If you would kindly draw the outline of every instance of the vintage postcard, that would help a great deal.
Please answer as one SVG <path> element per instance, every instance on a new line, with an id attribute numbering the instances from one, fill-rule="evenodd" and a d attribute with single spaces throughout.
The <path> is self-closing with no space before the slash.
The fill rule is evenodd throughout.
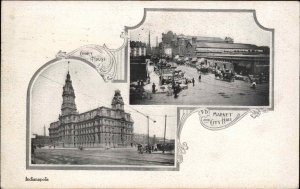
<path id="1" fill-rule="evenodd" d="M 4 1 L 2 5 L 1 92 L 1 187 L 6 188 L 298 188 L 299 165 L 299 3 L 295 2 L 162 2 L 150 2 L 44 1 Z"/>

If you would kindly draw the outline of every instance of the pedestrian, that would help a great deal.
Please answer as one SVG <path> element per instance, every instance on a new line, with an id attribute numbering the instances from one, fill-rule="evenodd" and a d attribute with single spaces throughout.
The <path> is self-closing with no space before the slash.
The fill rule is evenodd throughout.
<path id="1" fill-rule="evenodd" d="M 150 76 L 148 74 L 147 80 L 147 84 L 150 84 Z"/>
<path id="2" fill-rule="evenodd" d="M 156 91 L 155 87 L 156 88 L 155 82 L 154 84 L 153 82 L 152 89 L 152 90 L 153 95 Z"/>
<path id="3" fill-rule="evenodd" d="M 186 77 L 185 79 L 185 83 L 187 86 L 188 82 L 188 79 Z"/>
<path id="4" fill-rule="evenodd" d="M 256 87 L 256 82 L 254 80 L 251 84 L 251 88 L 255 89 Z"/>
<path id="5" fill-rule="evenodd" d="M 144 84 L 144 81 L 142 79 L 141 81 L 141 85 L 143 88 Z"/>
<path id="6" fill-rule="evenodd" d="M 199 74 L 199 82 L 201 82 L 201 74 Z"/>
<path id="7" fill-rule="evenodd" d="M 172 89 L 175 90 L 175 82 L 173 78 L 172 83 Z"/>
<path id="8" fill-rule="evenodd" d="M 181 84 L 177 83 L 177 86 L 178 94 L 181 90 L 180 85 Z"/>
<path id="9" fill-rule="evenodd" d="M 193 88 L 195 84 L 195 82 L 194 77 L 193 79 L 192 77 Z"/>
<path id="10" fill-rule="evenodd" d="M 177 98 L 178 96 L 178 87 L 176 86 L 174 86 L 174 98 Z"/>

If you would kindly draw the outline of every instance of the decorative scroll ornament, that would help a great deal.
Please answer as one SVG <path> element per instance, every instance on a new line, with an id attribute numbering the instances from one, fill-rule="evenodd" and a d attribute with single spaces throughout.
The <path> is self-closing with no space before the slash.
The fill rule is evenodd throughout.
<path id="1" fill-rule="evenodd" d="M 256 108 L 258 109 L 250 109 L 250 116 L 255 119 L 255 118 L 260 116 L 262 112 L 263 113 L 267 113 L 268 111 L 268 109 L 262 108 L 264 109 L 260 109 Z"/>
<path id="2" fill-rule="evenodd" d="M 198 113 L 200 122 L 203 127 L 210 130 L 219 130 L 227 128 L 233 125 L 243 118 L 248 112 L 250 110 L 220 110 L 214 109 L 200 108 L 202 109 L 197 109 L 196 112 Z"/>
<path id="3" fill-rule="evenodd" d="M 76 59 L 84 61 L 88 63 L 94 67 L 104 80 L 105 82 L 112 81 L 116 80 L 121 81 L 125 79 L 125 68 L 124 70 L 125 62 L 125 54 L 124 50 L 126 45 L 127 45 L 128 37 L 127 33 L 122 32 L 120 37 L 124 39 L 124 43 L 120 48 L 116 49 L 111 49 L 107 48 L 105 44 L 103 46 L 97 45 L 89 45 L 83 46 L 69 53 L 64 52 L 60 50 L 56 55 L 56 58 L 61 59 Z"/>
<path id="4" fill-rule="evenodd" d="M 194 109 L 196 108 L 192 108 L 190 109 L 180 110 L 180 112 L 189 110 L 189 114 L 184 114 L 184 118 L 182 118 L 180 122 L 180 126 L 181 128 L 185 121 L 192 113 L 197 113 L 199 117 L 199 121 L 202 126 L 207 129 L 212 130 L 220 130 L 225 129 L 235 124 L 239 121 L 249 113 L 252 118 L 254 118 L 258 117 L 263 113 L 267 113 L 268 109 L 264 108 L 248 109 L 237 110 L 231 109 L 224 109 L 206 108 L 202 108 Z"/>
<path id="5" fill-rule="evenodd" d="M 181 143 L 180 138 L 181 132 L 184 124 L 187 119 L 193 112 L 192 110 L 181 110 L 183 111 L 179 111 L 180 120 L 179 121 L 177 135 L 177 161 L 178 163 L 182 163 L 183 161 L 183 154 L 186 154 L 187 149 L 188 151 L 188 146 L 186 142 Z"/>
<path id="6" fill-rule="evenodd" d="M 80 48 L 68 54 L 68 56 L 78 57 L 83 59 L 93 64 L 98 72 L 103 78 L 106 81 L 110 81 L 114 79 L 116 72 L 116 61 L 113 55 L 107 48 L 105 45 L 103 47 L 98 45 L 88 45 Z"/>

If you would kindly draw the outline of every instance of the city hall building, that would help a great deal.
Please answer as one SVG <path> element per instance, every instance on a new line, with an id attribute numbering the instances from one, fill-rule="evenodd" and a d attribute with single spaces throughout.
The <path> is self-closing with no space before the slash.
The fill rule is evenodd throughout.
<path id="1" fill-rule="evenodd" d="M 110 148 L 132 146 L 133 136 L 133 121 L 130 114 L 124 111 L 124 103 L 120 91 L 116 90 L 111 103 L 111 108 L 102 106 L 92 110 L 82 113 L 78 113 L 75 102 L 75 94 L 69 72 L 68 72 L 63 89 L 63 101 L 58 121 L 51 123 L 49 129 L 50 142 L 53 146 L 68 147 L 112 147 Z"/>

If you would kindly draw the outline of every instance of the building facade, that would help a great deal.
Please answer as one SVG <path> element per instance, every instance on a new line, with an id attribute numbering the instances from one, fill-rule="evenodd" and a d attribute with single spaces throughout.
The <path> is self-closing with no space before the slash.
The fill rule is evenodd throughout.
<path id="1" fill-rule="evenodd" d="M 253 44 L 235 43 L 231 37 L 225 37 L 224 39 L 219 37 L 210 37 L 196 36 L 178 35 L 171 31 L 162 34 L 162 41 L 160 45 L 161 49 L 172 49 L 172 57 L 180 57 L 191 60 L 194 58 L 201 59 L 205 59 L 209 66 L 221 69 L 226 68 L 224 69 L 232 68 L 235 72 L 243 74 L 258 74 L 260 73 L 269 74 L 270 56 L 270 51 L 269 47 L 265 46 L 257 46 Z"/>
<path id="2" fill-rule="evenodd" d="M 139 41 L 130 41 L 130 55 L 131 57 L 146 56 L 147 50 L 149 47 L 148 48 L 149 44 L 147 47 L 146 43 L 143 43 Z"/>
<path id="3" fill-rule="evenodd" d="M 111 104 L 111 108 L 101 106 L 95 109 L 82 113 L 78 113 L 75 102 L 75 94 L 69 72 L 68 72 L 63 89 L 63 101 L 58 121 L 51 123 L 49 129 L 50 142 L 52 145 L 64 147 L 113 147 L 121 147 L 132 146 L 133 132 L 133 121 L 130 114 L 124 111 L 124 103 L 120 91 L 116 90 Z"/>
<path id="4" fill-rule="evenodd" d="M 145 44 L 147 43 L 143 43 L 139 41 L 130 41 L 130 82 L 133 82 L 141 80 L 146 81 L 147 77 L 146 61 L 147 57 L 147 52 L 149 47 L 150 46 Z"/>
<path id="5" fill-rule="evenodd" d="M 35 138 L 31 138 L 31 142 L 33 146 L 42 147 L 52 144 L 50 143 L 50 139 L 49 136 L 36 135 Z"/>

